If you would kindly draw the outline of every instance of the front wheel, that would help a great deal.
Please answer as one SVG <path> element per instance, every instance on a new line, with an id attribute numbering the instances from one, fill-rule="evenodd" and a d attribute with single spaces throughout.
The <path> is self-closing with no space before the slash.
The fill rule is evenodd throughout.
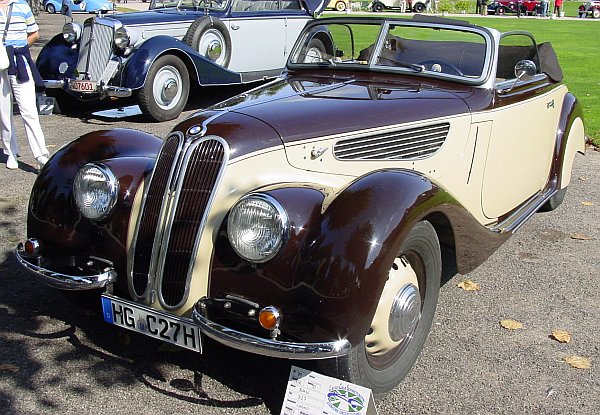
<path id="1" fill-rule="evenodd" d="M 372 6 L 372 7 L 373 12 L 381 12 L 385 9 L 384 8 L 383 4 L 379 2 L 375 2 Z"/>
<path id="2" fill-rule="evenodd" d="M 319 362 L 323 371 L 330 373 L 334 376 L 369 388 L 376 394 L 382 394 L 389 391 L 399 384 L 409 372 L 421 351 L 431 327 L 438 299 L 442 267 L 441 252 L 438 237 L 432 225 L 426 221 L 421 221 L 413 228 L 402 245 L 399 254 L 392 264 L 369 331 L 361 343 L 352 348 L 348 355 Z"/>
<path id="3" fill-rule="evenodd" d="M 422 13 L 425 11 L 426 7 L 424 4 L 419 2 L 414 5 L 413 10 L 414 13 Z M 481 6 L 484 7 L 486 6 Z"/>
<path id="4" fill-rule="evenodd" d="M 56 9 L 54 5 L 50 3 L 49 2 L 46 6 L 46 11 L 51 14 L 52 14 L 56 13 Z"/>
<path id="5" fill-rule="evenodd" d="M 338 1 L 335 5 L 335 9 L 339 12 L 344 12 L 346 9 L 346 3 L 343 1 Z"/>
<path id="6" fill-rule="evenodd" d="M 164 55 L 156 60 L 149 71 L 145 82 L 139 93 L 139 104 L 142 111 L 149 119 L 156 121 L 165 121 L 177 118 L 183 110 L 187 102 L 190 85 L 189 74 L 186 66 L 178 57 L 171 55 Z"/>
<path id="7" fill-rule="evenodd" d="M 592 13 L 593 18 L 596 19 L 600 18 L 600 9 L 594 9 Z"/>

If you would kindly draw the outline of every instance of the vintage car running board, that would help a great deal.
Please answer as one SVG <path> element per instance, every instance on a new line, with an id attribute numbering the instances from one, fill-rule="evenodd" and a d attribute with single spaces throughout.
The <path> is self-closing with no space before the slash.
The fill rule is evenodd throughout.
<path id="1" fill-rule="evenodd" d="M 526 202 L 518 209 L 504 220 L 497 225 L 491 228 L 492 231 L 499 233 L 515 232 L 549 200 L 558 190 L 553 188 L 548 188 L 539 192 Z"/>

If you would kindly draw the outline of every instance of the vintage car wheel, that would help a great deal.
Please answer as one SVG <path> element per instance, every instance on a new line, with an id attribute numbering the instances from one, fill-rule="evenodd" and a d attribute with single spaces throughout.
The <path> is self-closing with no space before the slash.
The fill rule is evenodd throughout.
<path id="1" fill-rule="evenodd" d="M 426 7 L 425 6 L 424 4 L 419 2 L 420 3 L 416 3 L 413 7 L 413 12 L 416 13 L 420 13 L 424 12 Z"/>
<path id="2" fill-rule="evenodd" d="M 46 11 L 51 14 L 52 14 L 56 13 L 56 9 L 54 5 L 50 3 L 49 2 L 46 6 Z"/>
<path id="3" fill-rule="evenodd" d="M 306 48 L 306 51 L 303 57 L 300 57 L 300 60 L 304 63 L 313 63 L 324 62 L 325 60 L 326 49 L 322 41 L 318 39 L 314 38 L 309 41 L 309 42 Z"/>
<path id="4" fill-rule="evenodd" d="M 229 33 L 224 23 L 220 19 L 203 16 L 192 23 L 183 39 L 183 41 L 208 59 L 221 66 L 228 67 L 231 56 L 231 41 Z"/>
<path id="5" fill-rule="evenodd" d="M 597 19 L 600 18 L 600 9 L 594 9 L 592 12 L 592 14 L 593 18 Z"/>
<path id="6" fill-rule="evenodd" d="M 429 222 L 424 221 L 419 223 L 413 228 L 401 247 L 400 254 L 392 265 L 369 332 L 361 343 L 355 346 L 347 356 L 320 362 L 322 369 L 336 376 L 372 389 L 375 394 L 385 393 L 395 387 L 408 373 L 419 355 L 431 327 L 439 293 L 442 266 L 440 246 L 435 230 Z"/>
<path id="7" fill-rule="evenodd" d="M 540 211 L 545 212 L 553 211 L 554 210 L 558 208 L 562 203 L 566 194 L 568 188 L 564 188 L 559 190 L 541 207 Z"/>
<path id="8" fill-rule="evenodd" d="M 372 7 L 373 12 L 381 12 L 385 9 L 384 8 L 383 4 L 379 2 L 375 2 L 372 6 Z"/>
<path id="9" fill-rule="evenodd" d="M 184 108 L 187 102 L 190 87 L 189 74 L 185 65 L 178 57 L 171 55 L 164 55 L 156 60 L 149 71 L 145 82 L 139 93 L 139 104 L 143 113 L 150 118 L 156 121 L 165 121 L 177 118 Z"/>
<path id="10" fill-rule="evenodd" d="M 496 10 L 496 14 L 500 15 L 504 15 L 506 14 L 506 10 L 503 6 L 499 6 Z"/>
<path id="11" fill-rule="evenodd" d="M 346 3 L 343 1 L 338 1 L 335 5 L 335 9 L 340 12 L 344 12 L 346 9 Z"/>

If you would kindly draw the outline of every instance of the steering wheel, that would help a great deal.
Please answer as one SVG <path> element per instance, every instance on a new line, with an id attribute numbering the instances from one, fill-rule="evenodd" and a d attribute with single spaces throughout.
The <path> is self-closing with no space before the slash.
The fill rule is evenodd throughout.
<path id="1" fill-rule="evenodd" d="M 436 72 L 443 73 L 460 76 L 464 76 L 463 72 L 459 68 L 454 65 L 442 60 L 430 59 L 432 60 L 426 60 L 420 62 L 417 64 L 425 66 L 426 70 Z"/>

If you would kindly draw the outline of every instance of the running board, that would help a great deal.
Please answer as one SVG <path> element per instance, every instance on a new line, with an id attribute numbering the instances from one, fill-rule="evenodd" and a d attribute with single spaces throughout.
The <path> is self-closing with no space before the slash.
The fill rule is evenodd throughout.
<path id="1" fill-rule="evenodd" d="M 538 193 L 532 197 L 503 221 L 490 229 L 494 232 L 501 233 L 515 232 L 549 200 L 557 191 L 556 189 L 548 188 L 547 189 Z"/>

